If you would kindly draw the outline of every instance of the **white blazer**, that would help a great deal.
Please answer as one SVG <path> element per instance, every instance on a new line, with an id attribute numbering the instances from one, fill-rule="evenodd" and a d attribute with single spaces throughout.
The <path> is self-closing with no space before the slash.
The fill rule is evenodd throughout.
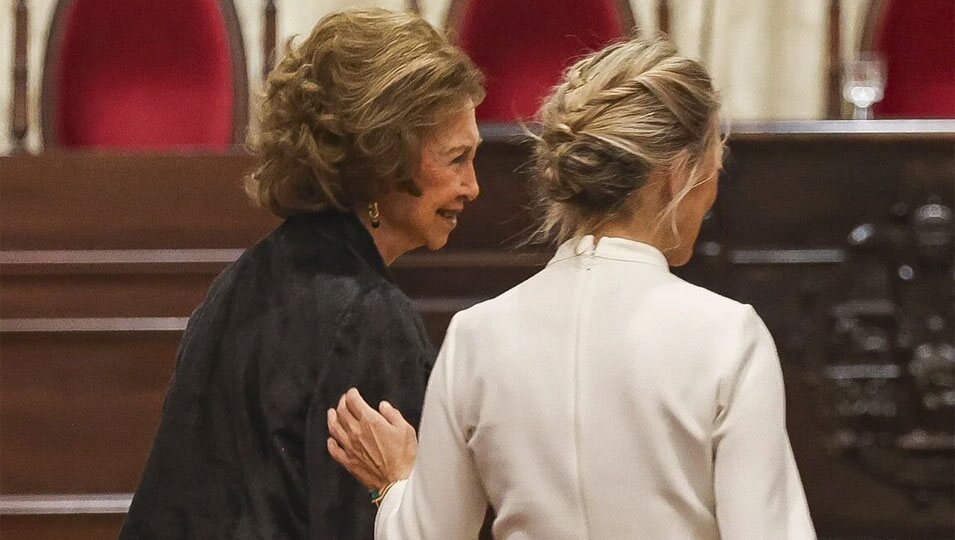
<path id="1" fill-rule="evenodd" d="M 816 538 L 786 431 L 783 379 L 772 337 L 752 308 L 680 280 L 669 272 L 665 256 L 652 246 L 622 239 L 585 237 L 564 243 L 544 270 L 502 295 L 457 314 L 451 322 L 426 392 L 417 462 L 409 479 L 397 484 L 384 498 L 376 522 L 376 539 L 452 540 L 476 538 L 489 502 L 497 513 L 492 529 L 495 539 L 803 540 Z"/>

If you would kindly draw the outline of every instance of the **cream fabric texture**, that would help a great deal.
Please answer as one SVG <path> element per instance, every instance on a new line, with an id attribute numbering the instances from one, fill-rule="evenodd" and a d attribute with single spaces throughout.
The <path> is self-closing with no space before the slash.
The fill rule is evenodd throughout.
<path id="1" fill-rule="evenodd" d="M 811 540 L 815 535 L 786 431 L 783 379 L 773 339 L 753 309 L 683 281 L 670 273 L 664 256 L 652 246 L 621 239 L 587 237 L 564 244 L 545 270 L 501 296 L 455 315 L 428 385 L 421 427 L 418 461 L 410 478 L 389 491 L 376 522 L 376 539 L 449 540 L 475 538 L 489 502 L 498 514 L 492 530 L 496 539 L 570 540 L 579 539 Z"/>

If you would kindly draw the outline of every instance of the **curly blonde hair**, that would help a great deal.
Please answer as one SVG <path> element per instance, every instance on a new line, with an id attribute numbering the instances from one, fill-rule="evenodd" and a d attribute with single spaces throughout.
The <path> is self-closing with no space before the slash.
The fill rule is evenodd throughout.
<path id="1" fill-rule="evenodd" d="M 422 139 L 447 116 L 461 110 L 470 101 L 477 105 L 484 97 L 483 76 L 470 59 L 422 19 L 410 13 L 393 13 L 379 8 L 342 11 L 323 18 L 304 42 L 293 48 L 290 39 L 283 59 L 270 74 L 259 112 L 259 131 L 250 137 L 249 146 L 258 159 L 257 169 L 246 179 L 246 191 L 254 201 L 281 217 L 300 212 L 334 208 L 344 211 L 358 204 L 372 202 L 381 194 L 397 188 L 420 196 L 412 177 L 419 167 Z"/>
<path id="2" fill-rule="evenodd" d="M 663 166 L 687 176 L 688 182 L 657 218 L 659 223 L 670 216 L 683 198 L 699 183 L 713 179 L 701 176 L 711 169 L 703 164 L 708 153 L 719 141 L 718 109 L 719 99 L 706 70 L 697 62 L 680 56 L 667 41 L 635 39 L 614 44 L 577 62 L 566 71 L 563 81 L 555 87 L 539 111 L 540 133 L 534 137 L 534 185 L 542 223 L 532 236 L 532 241 L 563 240 L 592 232 L 621 214 L 630 195 L 646 184 L 652 172 Z M 676 223 L 671 219 L 671 228 L 676 232 Z"/>

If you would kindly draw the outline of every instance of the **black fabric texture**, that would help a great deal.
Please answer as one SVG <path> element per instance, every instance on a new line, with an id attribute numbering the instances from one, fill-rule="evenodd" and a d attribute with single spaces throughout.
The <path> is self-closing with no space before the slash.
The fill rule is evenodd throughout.
<path id="1" fill-rule="evenodd" d="M 327 451 L 326 412 L 350 386 L 357 386 L 372 405 L 386 399 L 399 408 L 411 423 L 418 425 L 427 378 L 435 357 L 421 319 L 406 296 L 394 284 L 368 232 L 353 214 L 326 212 L 293 216 L 244 254 L 215 280 L 201 306 L 193 313 L 183 337 L 153 447 L 119 539 L 124 540 L 167 539 L 372 540 L 375 511 L 367 490 L 331 458 Z"/>

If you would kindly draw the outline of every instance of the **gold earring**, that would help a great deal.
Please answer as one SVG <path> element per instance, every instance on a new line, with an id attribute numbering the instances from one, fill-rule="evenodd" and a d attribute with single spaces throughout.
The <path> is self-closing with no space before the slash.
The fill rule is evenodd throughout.
<path id="1" fill-rule="evenodd" d="M 372 227 L 377 229 L 381 225 L 379 208 L 377 202 L 375 202 L 368 205 L 368 216 Z"/>

